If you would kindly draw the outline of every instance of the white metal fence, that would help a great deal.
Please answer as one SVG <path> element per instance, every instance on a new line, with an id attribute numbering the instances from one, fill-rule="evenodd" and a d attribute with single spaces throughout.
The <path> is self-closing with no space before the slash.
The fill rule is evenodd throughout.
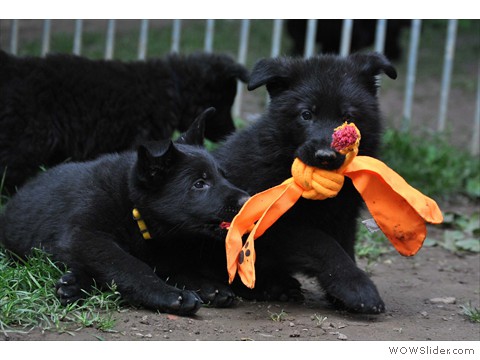
<path id="1" fill-rule="evenodd" d="M 452 71 L 456 50 L 458 20 L 448 20 L 443 59 L 443 72 L 437 76 L 441 78 L 438 115 L 435 128 L 430 130 L 438 132 L 444 132 L 447 126 L 447 117 L 449 106 L 449 96 L 452 85 Z M 412 115 L 412 110 L 416 80 L 418 53 L 422 31 L 422 20 L 411 20 L 410 37 L 407 56 L 405 91 L 403 97 L 403 114 L 401 122 L 401 129 L 408 132 L 415 120 Z M 479 155 L 480 127 L 480 63 L 477 59 L 479 65 L 476 71 L 476 92 L 474 110 L 471 116 L 471 137 L 468 147 L 472 154 Z M 20 20 L 10 20 L 8 28 L 3 26 L 0 35 L 4 49 L 13 54 L 17 54 L 21 35 L 20 28 Z M 260 20 L 241 20 L 240 33 L 235 35 L 238 40 L 237 61 L 245 65 L 249 48 L 249 38 L 256 36 L 251 31 L 251 22 Z M 138 20 L 139 33 L 137 58 L 141 60 L 146 59 L 149 40 L 150 20 Z M 281 44 L 285 20 L 273 20 L 273 26 L 271 32 L 271 49 L 270 56 L 275 57 L 282 53 Z M 114 20 L 108 20 L 106 30 L 106 37 L 104 53 L 105 60 L 114 58 L 116 26 L 118 21 Z M 307 24 L 304 56 L 309 57 L 315 54 L 315 35 L 319 24 L 317 20 L 308 20 Z M 340 56 L 348 55 L 352 36 L 354 20 L 344 19 L 343 23 L 340 44 Z M 388 21 L 379 19 L 377 22 L 375 35 L 374 50 L 380 52 L 384 51 Z M 73 43 L 72 53 L 82 55 L 82 37 L 84 30 L 84 20 L 74 20 Z M 214 51 L 213 44 L 216 22 L 221 20 L 205 20 L 205 29 L 203 50 L 207 52 Z M 41 42 L 41 51 L 40 55 L 44 55 L 50 51 L 52 20 L 43 20 L 43 26 L 40 36 Z M 180 44 L 183 20 L 172 20 L 171 52 L 181 52 Z M 234 115 L 239 116 L 243 100 L 243 87 L 239 86 L 238 96 L 234 108 Z"/>

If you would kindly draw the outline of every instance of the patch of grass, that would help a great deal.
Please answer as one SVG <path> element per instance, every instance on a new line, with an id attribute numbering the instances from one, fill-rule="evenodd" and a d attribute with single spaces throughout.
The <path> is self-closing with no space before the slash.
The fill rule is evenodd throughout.
<path id="1" fill-rule="evenodd" d="M 370 232 L 363 224 L 359 224 L 358 228 L 357 233 L 355 248 L 355 252 L 358 257 L 367 259 L 369 263 L 374 261 L 381 255 L 392 251 L 393 248 L 384 234 L 380 231 Z"/>
<path id="2" fill-rule="evenodd" d="M 477 308 L 473 306 L 472 306 L 471 303 L 464 305 L 461 306 L 463 315 L 466 316 L 469 321 L 477 323 L 480 323 L 480 309 Z"/>
<path id="3" fill-rule="evenodd" d="M 448 212 L 444 214 L 444 221 L 442 225 L 445 230 L 443 232 L 443 238 L 434 240 L 430 240 L 429 246 L 438 245 L 452 252 L 456 253 L 463 252 L 480 253 L 480 213 L 476 212 L 469 216 L 452 212 Z"/>
<path id="4" fill-rule="evenodd" d="M 316 322 L 316 326 L 319 327 L 321 327 L 325 322 L 328 318 L 328 317 L 320 315 L 315 313 L 311 318 L 312 318 L 312 320 Z"/>
<path id="5" fill-rule="evenodd" d="M 403 177 L 408 182 L 426 195 L 448 197 L 455 194 L 464 194 L 474 198 L 480 197 L 480 159 L 449 145 L 441 136 L 435 135 L 420 137 L 394 130 L 390 130 L 385 133 L 382 160 Z"/>
<path id="6" fill-rule="evenodd" d="M 276 322 L 280 322 L 285 320 L 285 318 L 288 314 L 282 309 L 280 313 L 273 313 L 269 311 L 271 320 Z"/>
<path id="7" fill-rule="evenodd" d="M 113 285 L 108 291 L 103 291 L 93 288 L 85 300 L 77 302 L 65 307 L 61 305 L 55 294 L 55 284 L 64 272 L 62 268 L 52 262 L 47 255 L 39 250 L 33 251 L 31 256 L 27 260 L 13 259 L 15 255 L 11 255 L 6 251 L 0 248 L 0 271 L 2 275 L 0 279 L 0 329 L 7 337 L 9 332 L 27 332 L 36 327 L 45 330 L 65 332 L 84 327 L 95 327 L 104 331 L 111 331 L 115 325 L 113 312 L 119 310 L 121 303 L 120 296 Z"/>

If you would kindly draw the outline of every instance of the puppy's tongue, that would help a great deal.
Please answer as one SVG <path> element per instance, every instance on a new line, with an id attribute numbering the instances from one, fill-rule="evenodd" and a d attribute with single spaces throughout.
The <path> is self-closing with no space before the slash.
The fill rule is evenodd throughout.
<path id="1" fill-rule="evenodd" d="M 220 228 L 228 230 L 229 229 L 231 224 L 230 222 L 224 222 L 226 221 L 222 222 L 221 222 L 219 226 L 220 226 Z"/>

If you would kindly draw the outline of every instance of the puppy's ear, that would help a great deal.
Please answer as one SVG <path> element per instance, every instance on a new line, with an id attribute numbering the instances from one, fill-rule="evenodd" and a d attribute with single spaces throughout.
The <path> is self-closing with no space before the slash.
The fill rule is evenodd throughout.
<path id="1" fill-rule="evenodd" d="M 247 69 L 242 65 L 238 63 L 234 63 L 228 67 L 229 73 L 237 79 L 243 82 L 243 83 L 247 83 L 249 80 L 249 73 Z"/>
<path id="2" fill-rule="evenodd" d="M 181 157 L 181 152 L 176 149 L 172 141 L 169 140 L 165 142 L 156 144 L 156 150 L 160 150 L 153 155 L 148 147 L 144 145 L 140 145 L 137 151 L 137 159 L 136 170 L 137 180 L 147 188 L 152 188 L 164 179 L 170 171 L 174 164 Z"/>
<path id="3" fill-rule="evenodd" d="M 285 60 L 279 58 L 277 59 L 261 59 L 255 64 L 251 73 L 247 88 L 249 90 L 253 90 L 265 84 L 271 97 L 287 89 L 288 85 L 289 75 L 285 61 Z"/>
<path id="4" fill-rule="evenodd" d="M 191 145 L 203 146 L 204 141 L 205 129 L 205 121 L 213 116 L 216 111 L 215 107 L 210 107 L 203 111 L 194 121 L 190 126 L 187 131 L 180 136 L 176 141 L 176 143 Z"/>
<path id="5" fill-rule="evenodd" d="M 373 52 L 364 54 L 358 53 L 352 54 L 351 58 L 359 64 L 361 68 L 361 72 L 367 75 L 372 76 L 380 75 L 381 73 L 385 73 L 389 78 L 393 79 L 397 79 L 397 72 L 395 68 L 387 58 L 382 54 Z"/>

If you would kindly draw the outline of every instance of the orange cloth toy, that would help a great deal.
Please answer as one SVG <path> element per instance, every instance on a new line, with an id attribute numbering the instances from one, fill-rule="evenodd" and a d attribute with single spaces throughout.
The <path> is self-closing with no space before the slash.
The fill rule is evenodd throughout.
<path id="1" fill-rule="evenodd" d="M 345 156 L 345 161 L 338 170 L 325 170 L 308 166 L 296 158 L 292 166 L 292 177 L 279 185 L 252 196 L 243 206 L 231 223 L 226 239 L 227 268 L 229 275 L 229 282 L 232 282 L 237 271 L 243 283 L 251 289 L 255 284 L 255 257 L 254 240 L 261 236 L 281 216 L 292 207 L 301 196 L 308 199 L 319 200 L 335 197 L 343 186 L 344 176 L 348 176 L 357 190 L 361 195 L 377 224 L 400 254 L 407 256 L 415 255 L 421 247 L 426 236 L 426 222 L 437 224 L 443 222 L 443 216 L 436 202 L 412 187 L 399 175 L 379 160 L 366 156 L 357 156 L 361 136 L 359 131 L 355 125 L 346 123 L 334 130 L 331 147 Z M 251 232 L 243 245 L 242 235 Z"/>

